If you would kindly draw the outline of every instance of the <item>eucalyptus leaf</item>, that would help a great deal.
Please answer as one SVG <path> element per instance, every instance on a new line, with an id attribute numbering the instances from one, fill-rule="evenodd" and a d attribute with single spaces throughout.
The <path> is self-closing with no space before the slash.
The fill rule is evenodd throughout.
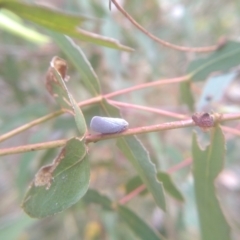
<path id="1" fill-rule="evenodd" d="M 211 73 L 216 72 L 225 72 L 239 65 L 240 63 L 240 42 L 228 41 L 223 47 L 208 56 L 208 57 L 204 58 L 200 58 L 191 62 L 188 67 L 187 69 L 187 73 L 190 74 L 192 80 L 195 81 L 201 81 L 206 80 L 206 79 Z"/>
<path id="2" fill-rule="evenodd" d="M 86 204 L 93 203 L 101 205 L 105 210 L 113 210 L 113 208 L 112 201 L 106 196 L 101 194 L 97 191 L 92 189 L 88 189 L 88 190 L 84 197 L 83 196 L 83 200 Z"/>
<path id="3" fill-rule="evenodd" d="M 151 228 L 140 218 L 132 211 L 128 208 L 124 206 L 114 204 L 108 197 L 101 194 L 97 191 L 92 189 L 89 189 L 85 196 L 84 195 L 83 201 L 87 204 L 93 203 L 101 205 L 104 209 L 109 210 L 115 211 L 122 219 L 126 224 L 139 238 L 139 239 L 146 240 L 158 240 L 165 239 L 161 237 Z"/>
<path id="4" fill-rule="evenodd" d="M 78 128 L 80 134 L 79 138 L 83 139 L 86 133 L 87 128 L 83 113 L 82 112 L 77 103 L 71 94 L 68 90 L 65 83 L 65 79 L 63 79 L 63 73 L 59 75 L 59 69 L 55 68 L 55 65 L 54 65 L 50 67 L 50 68 L 47 75 L 47 82 L 46 86 L 50 93 L 54 96 L 56 100 L 61 106 L 64 110 L 67 109 L 72 112 L 73 112 L 77 128 Z M 58 57 L 54 57 L 51 63 L 53 62 L 64 61 Z M 56 78 L 52 77 L 52 72 L 53 70 L 53 76 L 54 74 Z M 55 79 L 57 79 L 58 83 L 56 83 Z M 62 67 L 58 67 L 61 69 L 62 71 Z"/>
<path id="5" fill-rule="evenodd" d="M 171 177 L 168 173 L 159 171 L 161 172 L 156 173 L 158 174 L 157 175 L 158 180 L 162 182 L 165 190 L 170 196 L 181 202 L 184 202 L 184 198 L 182 194 L 178 188 L 175 185 Z"/>
<path id="6" fill-rule="evenodd" d="M 56 10 L 56 9 L 41 5 L 31 4 L 16 1 L 12 1 L 0 0 L 0 8 L 3 8 L 15 13 L 16 14 L 20 17 L 27 20 L 31 21 L 47 28 L 60 31 L 68 31 L 69 29 L 73 29 L 80 25 L 84 22 L 84 21 L 92 19 L 91 18 L 81 15 L 76 15 L 70 14 Z"/>
<path id="7" fill-rule="evenodd" d="M 135 233 L 139 238 L 139 239 L 146 240 L 160 240 L 165 238 L 161 237 L 151 228 L 140 218 L 133 212 L 129 209 L 127 207 L 120 205 L 118 205 L 117 210 L 120 216 Z"/>
<path id="8" fill-rule="evenodd" d="M 3 8 L 13 12 L 22 18 L 28 20 L 46 28 L 74 37 L 86 42 L 90 42 L 99 45 L 120 50 L 127 51 L 133 51 L 133 49 L 129 47 L 123 45 L 116 40 L 108 37 L 105 37 L 79 28 L 77 27 L 87 20 L 94 19 L 85 16 L 79 15 L 74 15 L 65 13 L 39 5 L 28 4 L 15 1 L 8 1 L 0 0 L 0 9 Z"/>
<path id="9" fill-rule="evenodd" d="M 100 89 L 99 80 L 95 72 L 90 63 L 81 49 L 80 46 L 76 45 L 73 41 L 73 40 L 59 33 L 48 31 L 48 33 L 54 41 L 71 61 L 80 74 L 81 79 L 87 89 L 93 96 L 97 96 L 101 93 Z"/>
<path id="10" fill-rule="evenodd" d="M 216 191 L 215 189 L 214 182 L 216 178 L 221 171 L 223 167 L 224 163 L 225 151 L 225 143 L 224 136 L 219 126 L 218 126 L 212 130 L 211 142 L 209 146 L 204 150 L 203 150 L 198 146 L 196 134 L 193 135 L 192 149 L 193 161 L 193 174 L 194 178 L 195 194 L 201 230 L 202 240 L 230 240 L 231 238 L 230 227 L 223 213 L 216 195 Z"/>
<path id="11" fill-rule="evenodd" d="M 134 136 L 128 136 L 130 137 L 119 138 L 117 141 L 117 145 L 122 152 L 126 157 L 132 164 L 146 186 L 149 191 L 153 196 L 156 203 L 162 210 L 166 211 L 166 205 L 163 187 L 162 183 L 157 180 L 156 171 L 155 165 L 152 163 L 148 153 L 138 139 Z M 120 117 L 118 110 L 113 106 L 109 104 L 105 99 L 102 99 L 101 105 L 105 113 L 109 116 L 116 117 Z"/>
<path id="12" fill-rule="evenodd" d="M 84 143 L 76 138 L 68 141 L 58 157 L 53 163 L 40 169 L 25 196 L 22 205 L 24 211 L 30 216 L 36 218 L 43 218 L 60 212 L 68 208 L 77 202 L 82 197 L 83 197 L 87 190 L 89 185 L 90 175 L 90 168 L 87 154 L 87 150 Z M 43 172 L 43 170 L 51 170 L 47 171 Z"/>
<path id="13" fill-rule="evenodd" d="M 162 183 L 157 180 L 156 174 L 156 170 L 155 166 L 151 161 L 148 153 L 138 139 L 134 136 L 128 136 L 130 137 L 126 137 L 119 139 L 118 138 L 117 145 L 122 152 L 125 156 L 132 164 L 136 170 L 149 191 L 153 196 L 157 205 L 163 210 L 165 211 L 166 209 L 166 205 L 163 187 Z"/>
<path id="14" fill-rule="evenodd" d="M 237 72 L 231 72 L 224 74 L 210 77 L 205 84 L 201 95 L 199 100 L 197 104 L 197 111 L 201 112 L 205 110 L 207 106 L 209 112 L 210 109 L 209 109 L 212 103 L 215 103 L 220 101 L 224 94 L 227 88 L 237 76 Z M 211 103 L 210 105 L 209 107 L 209 103 Z M 210 99 L 209 101 L 207 100 Z"/>
<path id="15" fill-rule="evenodd" d="M 7 12 L 2 10 L 0 14 L 0 28 L 5 30 L 28 41 L 37 45 L 41 45 L 46 44 L 50 42 L 50 38 L 24 25 L 24 23 L 13 18 Z"/>

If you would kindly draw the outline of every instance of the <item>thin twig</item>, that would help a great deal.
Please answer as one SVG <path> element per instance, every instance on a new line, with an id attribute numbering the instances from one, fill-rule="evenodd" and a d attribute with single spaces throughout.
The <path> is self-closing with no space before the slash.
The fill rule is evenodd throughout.
<path id="1" fill-rule="evenodd" d="M 112 104 L 112 105 L 120 107 L 124 107 L 124 109 L 130 108 L 135 109 L 143 110 L 149 112 L 156 113 L 160 115 L 169 117 L 177 119 L 181 119 L 183 120 L 188 118 L 188 116 L 187 115 L 177 114 L 179 113 L 170 112 L 165 110 L 149 107 L 145 107 L 145 106 L 121 102 L 112 100 L 108 100 L 108 103 Z"/>
<path id="2" fill-rule="evenodd" d="M 58 116 L 66 112 L 67 111 L 61 110 L 59 110 L 44 116 L 40 118 L 34 120 L 13 130 L 4 134 L 0 136 L 0 142 L 2 142 L 9 138 L 22 132 L 32 127 L 45 122 Z M 98 97 L 93 98 L 80 102 L 78 105 L 81 107 L 92 104 L 98 102 L 102 100 L 102 97 L 100 96 Z"/>
<path id="3" fill-rule="evenodd" d="M 83 101 L 79 102 L 77 106 L 82 107 L 89 105 L 99 102 L 104 98 L 109 98 L 113 97 L 130 92 L 144 88 L 161 85 L 174 83 L 178 83 L 183 81 L 187 81 L 189 78 L 189 76 L 183 76 L 183 77 L 168 79 L 158 80 L 153 82 L 147 83 L 142 84 L 128 88 L 113 92 L 105 95 L 99 96 Z M 57 111 L 42 117 L 34 120 L 9 132 L 0 136 L 0 142 L 4 141 L 9 138 L 17 134 L 21 133 L 21 132 L 30 128 L 36 125 L 40 124 L 44 122 L 60 115 L 64 113 L 64 111 L 60 110 L 58 111 Z"/>
<path id="4" fill-rule="evenodd" d="M 187 158 L 189 159 L 186 159 L 183 161 L 173 166 L 167 170 L 167 173 L 171 174 L 185 167 L 190 165 L 192 163 L 192 159 L 191 158 Z"/>
<path id="5" fill-rule="evenodd" d="M 135 128 L 129 129 L 123 132 L 114 134 L 98 134 L 92 135 L 90 134 L 86 136 L 85 141 L 86 143 L 95 142 L 102 140 L 112 139 L 126 136 L 145 133 L 149 132 L 153 132 L 172 129 L 194 126 L 196 124 L 191 120 L 193 119 L 187 119 L 189 120 L 171 122 L 160 124 L 149 126 Z M 16 147 L 4 149 L 0 150 L 0 156 L 2 155 L 6 155 L 26 152 L 39 150 L 52 148 L 64 146 L 66 143 L 67 139 L 65 140 L 61 140 L 42 143 L 33 144 Z"/>
<path id="6" fill-rule="evenodd" d="M 42 150 L 54 148 L 61 147 L 65 145 L 67 141 L 67 139 L 62 139 L 64 140 L 60 140 L 48 142 L 39 143 L 35 144 L 31 144 L 22 146 L 14 147 L 10 148 L 0 149 L 0 156 L 8 155 L 13 154 L 28 152 L 40 150 Z"/>
<path id="7" fill-rule="evenodd" d="M 102 140 L 112 139 L 131 135 L 147 133 L 167 130 L 188 127 L 197 125 L 191 120 L 193 119 L 186 119 L 186 120 L 170 122 L 160 124 L 129 129 L 123 132 L 114 134 L 98 134 L 92 135 L 90 134 L 86 136 L 85 141 L 86 143 L 95 142 Z M 22 146 L 10 148 L 8 148 L 0 150 L 0 156 L 3 155 L 7 155 L 11 154 L 27 152 L 58 147 L 64 146 L 66 144 L 67 140 L 68 139 L 63 139 L 65 140 L 60 140 L 56 141 L 40 143 Z M 219 119 L 218 120 L 219 123 L 230 120 L 235 120 L 240 119 L 240 113 L 238 114 L 229 114 L 221 115 Z"/>
<path id="8" fill-rule="evenodd" d="M 123 137 L 131 135 L 147 133 L 174 129 L 181 128 L 190 127 L 195 125 L 191 118 L 186 120 L 170 122 L 159 124 L 134 128 L 129 129 L 123 132 L 114 134 L 106 134 L 104 135 L 102 134 L 88 135 L 85 140 L 86 140 L 86 143 L 95 142 L 102 140 L 105 140 L 114 138 Z"/>
<path id="9" fill-rule="evenodd" d="M 119 200 L 119 202 L 118 203 L 122 205 L 124 205 L 125 204 L 138 195 L 146 189 L 146 186 L 142 184 L 141 186 L 140 184 L 140 186 L 136 188 L 132 191 Z"/>
<path id="10" fill-rule="evenodd" d="M 17 134 L 34 126 L 47 121 L 58 116 L 62 114 L 63 112 L 64 111 L 61 110 L 57 111 L 42 117 L 35 120 L 19 127 L 7 133 L 0 136 L 0 142 L 1 142 Z"/>
<path id="11" fill-rule="evenodd" d="M 112 100 L 108 100 L 109 103 L 116 106 L 121 107 L 128 108 L 137 109 L 149 112 L 156 113 L 162 116 L 172 117 L 173 118 L 183 120 L 188 118 L 189 116 L 181 114 L 175 113 L 160 109 L 149 107 L 147 107 L 140 105 L 125 103 Z M 232 120 L 238 120 L 240 116 L 240 114 L 238 113 L 234 113 L 230 114 L 224 115 L 221 116 L 221 120 L 222 122 Z M 221 125 L 222 130 L 227 133 L 230 133 L 237 136 L 240 136 L 240 131 L 238 128 L 234 128 Z"/>
<path id="12" fill-rule="evenodd" d="M 148 87 L 151 87 L 163 85 L 175 83 L 178 83 L 187 81 L 192 77 L 189 75 L 184 75 L 186 76 L 176 77 L 178 78 L 164 79 L 155 81 L 141 84 L 139 84 L 135 86 L 124 89 L 111 93 L 104 95 L 105 98 L 111 98 L 120 95 L 125 94 L 129 92 L 132 92 L 137 90 L 144 89 Z"/>
<path id="13" fill-rule="evenodd" d="M 155 36 L 149 32 L 133 19 L 122 7 L 118 4 L 116 0 L 112 0 L 112 2 L 121 13 L 137 28 L 145 34 L 150 38 L 155 41 L 165 46 L 176 50 L 188 52 L 209 52 L 217 50 L 219 48 L 219 44 L 217 45 L 210 46 L 204 47 L 197 47 L 193 48 L 189 47 L 179 46 L 165 41 Z"/>

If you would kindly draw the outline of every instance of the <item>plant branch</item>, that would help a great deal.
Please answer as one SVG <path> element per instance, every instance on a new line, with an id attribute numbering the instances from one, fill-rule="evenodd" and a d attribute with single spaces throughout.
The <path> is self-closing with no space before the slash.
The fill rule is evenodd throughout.
<path id="1" fill-rule="evenodd" d="M 173 129 L 191 126 L 193 126 L 196 124 L 191 120 L 193 119 L 187 119 L 189 120 L 171 122 L 160 124 L 149 126 L 135 128 L 129 129 L 123 132 L 114 134 L 98 134 L 92 135 L 90 134 L 86 136 L 85 141 L 86 143 L 95 142 L 102 140 L 104 140 L 122 137 L 132 135 L 158 131 Z M 61 140 L 42 143 L 33 144 L 21 146 L 10 148 L 0 150 L 0 156 L 2 155 L 6 155 L 26 152 L 39 150 L 52 148 L 64 146 L 66 143 L 67 139 L 65 140 Z"/>
<path id="2" fill-rule="evenodd" d="M 109 98 L 113 97 L 130 92 L 144 88 L 160 85 L 175 83 L 176 83 L 189 80 L 189 76 L 183 76 L 183 77 L 168 79 L 158 80 L 153 82 L 141 84 L 139 85 L 124 89 L 107 94 L 92 98 L 78 103 L 78 107 L 83 107 L 89 105 L 99 102 L 104 98 Z M 57 111 L 30 122 L 11 131 L 7 133 L 0 136 L 0 142 L 4 141 L 9 138 L 24 131 L 36 125 L 40 124 L 44 122 L 60 115 L 64 113 L 64 111 L 63 110 L 59 110 Z"/>
<path id="3" fill-rule="evenodd" d="M 173 166 L 167 170 L 167 173 L 171 174 L 181 169 L 187 167 L 185 166 L 189 166 L 192 162 L 192 160 L 193 159 L 190 158 L 186 159 L 183 161 Z"/>
<path id="4" fill-rule="evenodd" d="M 155 108 L 147 107 L 141 105 L 137 105 L 133 104 L 120 102 L 111 100 L 108 100 L 108 103 L 112 104 L 112 105 L 120 107 L 124 107 L 124 109 L 129 108 L 143 110 L 149 112 L 156 113 L 160 115 L 174 118 L 178 119 L 182 119 L 183 120 L 188 118 L 188 116 L 172 112 L 171 112 L 164 110 Z"/>
<path id="5" fill-rule="evenodd" d="M 0 156 L 8 155 L 13 154 L 28 152 L 40 150 L 43 150 L 52 148 L 61 147 L 65 145 L 68 140 L 66 139 L 62 139 L 64 140 L 60 140 L 48 142 L 33 144 L 32 144 L 21 146 L 8 148 L 2 149 L 0 149 Z"/>
<path id="6" fill-rule="evenodd" d="M 205 47 L 198 47 L 194 48 L 181 46 L 176 45 L 165 41 L 155 36 L 149 32 L 133 19 L 117 2 L 116 0 L 112 0 L 112 2 L 121 13 L 137 28 L 142 32 L 145 34 L 154 41 L 159 43 L 166 47 L 168 47 L 176 50 L 188 52 L 209 52 L 217 50 L 220 46 L 221 48 L 221 41 L 219 44 L 211 46 Z"/>
<path id="7" fill-rule="evenodd" d="M 134 128 L 129 129 L 120 133 L 110 134 L 102 134 L 88 135 L 85 140 L 86 140 L 86 143 L 95 142 L 102 140 L 105 140 L 114 138 L 123 137 L 131 135 L 140 134 L 146 133 L 155 132 L 173 129 L 182 128 L 193 126 L 196 124 L 191 120 L 193 119 L 188 119 L 186 120 L 170 122 L 159 124 Z"/>
<path id="8" fill-rule="evenodd" d="M 155 108 L 147 107 L 140 105 L 131 104 L 127 103 L 117 102 L 119 101 L 108 100 L 108 102 L 116 106 L 120 107 L 136 109 L 143 110 L 149 112 L 156 113 L 163 116 L 172 117 L 177 119 L 181 119 L 183 120 L 188 118 L 188 116 L 187 115 L 179 114 Z M 225 121 L 236 120 L 240 119 L 240 113 L 234 113 L 232 114 L 226 114 L 221 116 L 221 121 L 223 122 Z M 225 132 L 230 133 L 234 135 L 240 136 L 240 130 L 236 128 L 229 127 L 221 125 L 222 130 Z"/>
<path id="9" fill-rule="evenodd" d="M 114 97 L 118 95 L 126 94 L 126 93 L 142 89 L 149 87 L 153 87 L 156 86 L 169 84 L 174 83 L 178 83 L 182 82 L 189 81 L 191 77 L 191 75 L 184 75 L 186 76 L 176 77 L 178 78 L 164 79 L 155 81 L 141 84 L 135 85 L 135 86 L 124 89 L 110 93 L 103 96 L 106 98 L 110 98 Z"/>
<path id="10" fill-rule="evenodd" d="M 102 140 L 112 139 L 131 135 L 155 132 L 174 129 L 195 126 L 196 124 L 191 120 L 193 119 L 186 119 L 186 120 L 170 122 L 154 125 L 135 128 L 132 128 L 120 133 L 112 134 L 98 134 L 92 135 L 90 134 L 86 136 L 85 141 L 86 143 L 95 142 Z M 0 150 L 0 156 L 5 155 L 20 153 L 26 152 L 46 149 L 60 147 L 65 145 L 67 141 L 67 139 L 63 139 L 65 140 L 60 140 L 48 142 L 33 144 L 4 149 Z M 216 121 L 220 123 L 224 121 L 240 119 L 240 113 L 238 114 L 229 114 L 221 115 L 218 120 Z M 236 132 L 235 130 L 235 134 L 239 134 L 240 136 L 240 131 Z"/>
<path id="11" fill-rule="evenodd" d="M 136 188 L 132 191 L 119 200 L 119 204 L 123 205 L 125 204 L 138 195 L 146 189 L 146 186 L 142 184 L 141 186 L 140 184 L 140 186 Z"/>
<path id="12" fill-rule="evenodd" d="M 57 111 L 42 117 L 35 120 L 19 127 L 7 133 L 0 136 L 0 142 L 1 142 L 21 132 L 41 123 L 45 122 L 62 114 L 63 112 L 64 111 L 60 110 L 58 111 Z"/>

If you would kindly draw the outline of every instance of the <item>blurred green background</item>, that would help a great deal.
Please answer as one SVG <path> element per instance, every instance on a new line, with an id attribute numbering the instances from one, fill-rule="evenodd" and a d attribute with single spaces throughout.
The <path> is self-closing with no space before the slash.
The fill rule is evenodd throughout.
<path id="1" fill-rule="evenodd" d="M 28 2 L 45 4 L 71 13 L 80 14 L 100 19 L 84 23 L 83 28 L 87 30 L 117 39 L 123 44 L 136 49 L 131 53 L 123 52 L 76 40 L 91 63 L 99 78 L 103 94 L 154 80 L 183 76 L 190 61 L 196 57 L 196 53 L 183 53 L 159 45 L 140 32 L 112 6 L 112 11 L 108 10 L 108 1 L 91 0 L 87 1 L 75 0 L 54 0 L 50 1 L 26 1 Z M 113 212 L 109 212 L 96 205 L 89 205 L 83 200 L 64 212 L 52 217 L 41 220 L 30 219 L 20 208 L 20 203 L 27 188 L 38 168 L 44 164 L 52 161 L 59 150 L 51 150 L 34 152 L 1 157 L 0 164 L 0 239 L 108 239 L 137 239 L 124 222 Z M 68 60 L 46 33 L 44 29 L 6 13 L 23 27 L 20 35 L 16 30 L 0 26 L 0 92 L 0 135 L 8 131 L 56 110 L 57 106 L 45 89 L 45 75 L 52 57 L 56 55 Z M 130 1 L 119 1 L 124 7 L 138 22 L 155 35 L 177 45 L 192 46 L 206 46 L 215 44 L 222 35 L 232 39 L 239 39 L 240 1 L 217 1 L 197 0 L 193 1 L 161 0 L 132 0 Z M 169 212 L 166 216 L 158 209 L 149 195 L 135 198 L 127 204 L 132 209 L 150 225 L 158 230 L 169 239 L 175 240 L 200 239 L 193 189 L 193 180 L 189 166 L 171 175 L 187 201 L 184 205 L 169 198 Z M 124 197 L 124 185 L 137 174 L 115 146 L 115 140 L 109 140 L 90 145 L 91 180 L 90 187 L 96 189 L 116 201 Z M 157 167 L 165 170 L 189 157 L 191 149 L 191 129 L 180 129 L 165 132 L 146 134 L 139 136 L 149 152 Z M 221 200 L 234 226 L 233 239 L 240 239 L 240 190 L 239 139 L 229 136 L 227 144 L 227 159 L 226 168 L 218 182 Z M 71 137 L 77 135 L 74 121 L 68 114 L 30 129 L 2 143 L 1 148 L 10 147 Z M 120 101 L 179 112 L 187 112 L 187 108 L 179 103 L 179 86 L 171 84 L 137 91 L 114 98 Z M 130 127 L 150 125 L 170 120 L 150 113 L 131 109 L 121 109 L 122 116 L 130 122 Z M 81 77 L 73 66 L 69 64 L 70 81 L 66 84 L 78 102 L 91 97 L 82 85 Z M 82 108 L 88 124 L 92 116 L 100 114 L 97 106 Z M 227 105 L 236 104 L 240 99 L 238 94 L 238 98 L 230 99 L 226 97 L 221 103 Z M 202 85 L 197 83 L 193 89 L 198 99 Z M 41 35 L 25 32 L 30 29 Z M 238 78 L 234 83 L 239 90 Z"/>

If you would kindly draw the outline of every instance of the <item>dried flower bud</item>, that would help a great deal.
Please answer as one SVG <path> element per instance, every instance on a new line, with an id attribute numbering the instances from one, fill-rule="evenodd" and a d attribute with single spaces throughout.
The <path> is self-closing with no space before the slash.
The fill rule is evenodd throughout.
<path id="1" fill-rule="evenodd" d="M 67 81 L 69 78 L 69 76 L 67 76 L 67 65 L 66 61 L 62 59 L 57 56 L 54 56 L 50 63 L 50 66 L 47 72 L 46 76 L 46 80 L 45 84 L 48 91 L 52 96 L 53 94 L 53 84 L 59 84 L 57 79 L 56 79 L 55 75 L 53 71 L 53 68 L 55 68 L 64 80 Z"/>
<path id="2" fill-rule="evenodd" d="M 214 127 L 215 124 L 214 117 L 212 114 L 206 113 L 195 113 L 192 117 L 192 118 L 196 125 L 204 129 L 205 129 L 209 128 Z"/>

